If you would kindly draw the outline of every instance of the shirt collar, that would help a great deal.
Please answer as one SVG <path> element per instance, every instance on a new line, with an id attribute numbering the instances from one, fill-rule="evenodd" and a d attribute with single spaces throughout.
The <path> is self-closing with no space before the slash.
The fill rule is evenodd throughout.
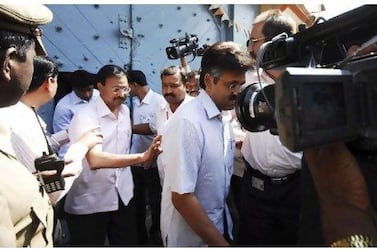
<path id="1" fill-rule="evenodd" d="M 104 102 L 101 96 L 100 96 L 93 101 L 96 105 L 99 118 L 100 117 L 110 116 L 114 116 L 114 115 L 108 107 Z M 125 104 L 121 104 L 121 106 L 119 112 L 119 113 L 123 113 L 126 106 Z"/>
<path id="2" fill-rule="evenodd" d="M 72 96 L 72 103 L 74 104 L 87 103 L 89 102 L 85 100 L 80 98 L 81 97 L 77 96 L 77 94 L 72 90 L 73 95 Z"/>
<path id="3" fill-rule="evenodd" d="M 150 104 L 152 101 L 153 96 L 153 92 L 152 89 L 149 89 L 145 97 L 141 100 L 140 104 L 144 103 L 146 104 Z"/>
<path id="4" fill-rule="evenodd" d="M 220 117 L 221 119 L 221 112 L 213 101 L 209 96 L 205 90 L 201 92 L 200 93 L 196 98 L 200 100 L 201 104 L 202 103 L 205 110 L 208 118 L 211 119 L 215 118 L 216 117 Z"/>
<path id="5" fill-rule="evenodd" d="M 169 103 L 164 99 L 165 102 L 161 103 L 160 107 L 162 111 L 163 110 L 167 110 L 171 111 Z M 191 96 L 187 94 L 186 94 L 184 99 L 178 108 L 182 105 L 194 99 L 195 98 Z"/>

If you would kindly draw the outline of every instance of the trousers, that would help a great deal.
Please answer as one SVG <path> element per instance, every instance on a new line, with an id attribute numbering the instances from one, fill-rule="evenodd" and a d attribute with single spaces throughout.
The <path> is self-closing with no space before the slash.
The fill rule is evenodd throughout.
<path id="1" fill-rule="evenodd" d="M 242 179 L 242 183 L 240 209 L 240 223 L 238 241 L 237 245 L 244 246 L 293 246 L 297 243 L 298 228 L 298 224 L 300 209 L 300 174 L 298 170 L 293 174 L 280 178 L 272 178 L 265 175 L 254 169 L 245 161 L 245 164 L 247 168 Z"/>

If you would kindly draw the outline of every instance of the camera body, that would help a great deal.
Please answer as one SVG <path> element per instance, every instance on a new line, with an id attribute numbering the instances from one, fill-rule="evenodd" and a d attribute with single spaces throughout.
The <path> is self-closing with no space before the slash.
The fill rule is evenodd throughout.
<path id="1" fill-rule="evenodd" d="M 288 38 L 278 39 L 270 44 L 262 58 L 261 67 L 265 69 L 279 69 L 287 67 L 277 80 L 275 85 L 256 84 L 260 87 L 247 87 L 242 90 L 236 105 L 236 113 L 241 123 L 246 123 L 245 129 L 256 132 L 269 129 L 278 133 L 281 141 L 287 148 L 294 152 L 339 141 L 359 140 L 368 142 L 368 149 L 362 149 L 371 152 L 377 152 L 377 115 L 375 111 L 377 107 L 377 54 L 355 57 L 348 61 L 343 61 L 347 55 L 347 48 L 352 45 L 361 43 L 376 36 L 377 14 L 377 5 L 360 7 L 323 23 L 315 25 Z"/>
<path id="2" fill-rule="evenodd" d="M 293 151 L 324 145 L 341 140 L 348 141 L 359 138 L 363 138 L 377 142 L 377 115 L 374 111 L 377 107 L 377 56 L 373 56 L 354 61 L 343 69 L 326 69 L 288 68 L 277 81 L 275 90 L 276 116 L 278 133 L 283 144 Z"/>
<path id="3" fill-rule="evenodd" d="M 199 48 L 199 40 L 197 36 L 197 35 L 192 34 L 188 34 L 186 33 L 185 37 L 169 40 L 172 45 L 172 46 L 166 48 L 166 53 L 169 59 L 176 59 L 184 57 L 188 55 L 192 54 L 195 56 L 201 56 L 203 55 L 205 50 L 208 46 L 209 45 L 203 45 L 203 47 Z"/>
<path id="4" fill-rule="evenodd" d="M 43 151 L 43 155 L 35 160 L 34 162 L 36 170 L 40 171 L 51 170 L 56 170 L 57 172 L 56 174 L 51 176 L 43 177 L 43 181 L 42 185 L 43 185 L 47 193 L 55 192 L 56 191 L 60 190 L 64 190 L 65 186 L 65 182 L 63 177 L 61 175 L 62 171 L 64 167 L 64 160 L 60 159 L 55 153 L 48 154 L 48 155 L 44 152 Z"/>

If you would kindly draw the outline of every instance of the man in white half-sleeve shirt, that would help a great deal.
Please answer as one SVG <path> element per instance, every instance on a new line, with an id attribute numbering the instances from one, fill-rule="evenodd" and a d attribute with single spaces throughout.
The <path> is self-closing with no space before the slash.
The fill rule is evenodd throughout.
<path id="1" fill-rule="evenodd" d="M 226 201 L 229 192 L 230 180 L 233 170 L 233 159 L 235 143 L 230 123 L 224 125 L 220 111 L 233 109 L 241 86 L 245 81 L 245 73 L 251 66 L 251 60 L 245 52 L 241 51 L 239 46 L 232 42 L 222 42 L 215 44 L 208 48 L 203 57 L 201 63 L 200 85 L 204 90 L 193 100 L 184 105 L 178 110 L 167 124 L 164 136 L 162 141 L 163 157 L 166 161 L 165 178 L 163 188 L 161 210 L 163 212 L 161 222 L 165 224 L 162 228 L 162 237 L 168 247 L 185 246 L 228 246 L 232 236 L 232 223 Z"/>
<path id="2" fill-rule="evenodd" d="M 156 161 L 153 161 L 152 168 L 145 169 L 140 165 L 136 165 L 131 167 L 135 185 L 134 194 L 137 210 L 137 215 L 139 238 L 139 245 L 152 245 L 161 246 L 162 244 L 160 233 L 160 215 L 161 193 L 161 189 Z M 132 124 L 132 136 L 131 153 L 143 152 L 147 149 L 156 133 L 155 125 L 156 113 L 161 104 L 165 103 L 164 97 L 152 90 L 148 84 L 145 74 L 139 70 L 128 70 L 127 77 L 129 81 L 130 91 L 132 98 L 131 112 Z M 147 234 L 146 221 L 146 209 L 148 202 L 151 213 L 152 222 Z"/>
<path id="3" fill-rule="evenodd" d="M 240 211 L 240 223 L 238 244 L 244 246 L 292 246 L 296 244 L 300 206 L 300 174 L 302 153 L 293 153 L 283 146 L 278 136 L 271 134 L 269 130 L 261 132 L 247 132 L 242 147 L 241 151 L 245 161 L 245 171 L 242 180 Z M 295 26 L 293 21 L 278 10 L 270 9 L 257 16 L 252 27 L 248 44 L 248 49 L 254 60 L 263 43 L 284 32 L 289 35 L 293 34 Z M 260 72 L 260 81 L 272 84 L 278 76 L 282 73 L 282 69 L 273 69 Z M 247 83 L 259 82 L 255 71 L 246 76 Z"/>
<path id="4" fill-rule="evenodd" d="M 129 154 L 131 139 L 131 127 L 130 116 L 128 108 L 123 102 L 130 90 L 125 71 L 117 65 L 106 65 L 100 69 L 97 75 L 97 86 L 101 96 L 74 115 L 69 130 L 70 140 L 74 141 L 82 135 L 87 128 L 99 126 L 103 136 L 103 144 L 97 145 L 89 151 L 83 163 L 83 169 L 81 173 L 76 179 L 67 195 L 64 208 L 68 215 L 67 220 L 70 233 L 72 246 L 103 246 L 107 237 L 110 246 L 137 246 L 136 217 L 136 210 L 133 195 L 133 178 L 129 166 L 151 160 L 156 152 L 150 146 L 145 152 L 136 154 Z M 152 145 L 158 146 L 159 138 L 152 140 Z"/>
<path id="5" fill-rule="evenodd" d="M 186 93 L 186 89 L 184 84 L 185 76 L 181 69 L 177 66 L 170 66 L 161 70 L 161 74 L 162 94 L 167 102 L 161 105 L 160 109 L 156 113 L 156 127 L 158 135 L 162 135 L 166 124 L 176 111 L 184 104 L 194 99 L 195 98 Z M 164 173 L 164 165 L 162 161 L 161 155 L 159 155 L 157 162 L 160 179 L 161 186 L 163 185 Z"/>

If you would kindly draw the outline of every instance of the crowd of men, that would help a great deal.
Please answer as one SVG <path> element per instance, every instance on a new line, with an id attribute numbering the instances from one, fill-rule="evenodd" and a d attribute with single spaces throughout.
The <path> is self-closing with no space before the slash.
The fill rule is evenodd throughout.
<path id="1" fill-rule="evenodd" d="M 257 133 L 244 131 L 237 138 L 234 132 L 238 125 L 233 111 L 242 86 L 255 80 L 254 60 L 262 44 L 283 32 L 289 35 L 295 33 L 295 24 L 278 10 L 270 10 L 257 15 L 251 30 L 247 52 L 234 42 L 218 42 L 209 47 L 203 55 L 199 72 L 187 72 L 184 67 L 172 66 L 161 69 L 161 95 L 153 91 L 148 85 L 145 74 L 139 70 L 125 70 L 117 65 L 105 65 L 95 74 L 80 70 L 73 73 L 71 79 L 72 91 L 58 102 L 54 116 L 54 134 L 47 133 L 45 124 L 35 111 L 56 95 L 59 71 L 54 61 L 47 57 L 41 39 L 40 26 L 52 21 L 53 13 L 45 6 L 0 5 L 0 59 L 1 64 L 0 89 L 0 246 L 4 247 L 101 246 L 155 246 L 178 247 L 221 246 L 288 246 L 305 245 L 305 237 L 299 234 L 308 228 L 302 206 L 308 199 L 300 194 L 307 184 L 301 175 L 304 170 L 312 180 L 320 213 L 313 220 L 320 230 L 321 241 L 310 244 L 321 246 L 376 246 L 377 231 L 374 206 L 359 164 L 343 142 L 301 153 L 292 153 L 282 145 L 278 137 L 268 131 Z M 283 70 L 263 70 L 259 73 L 265 82 L 274 83 Z M 62 164 L 55 152 L 64 160 L 64 169 L 44 168 L 40 166 L 51 167 L 50 162 Z M 151 215 L 151 226 L 147 226 L 147 207 Z M 233 171 L 236 160 L 241 172 Z"/>

